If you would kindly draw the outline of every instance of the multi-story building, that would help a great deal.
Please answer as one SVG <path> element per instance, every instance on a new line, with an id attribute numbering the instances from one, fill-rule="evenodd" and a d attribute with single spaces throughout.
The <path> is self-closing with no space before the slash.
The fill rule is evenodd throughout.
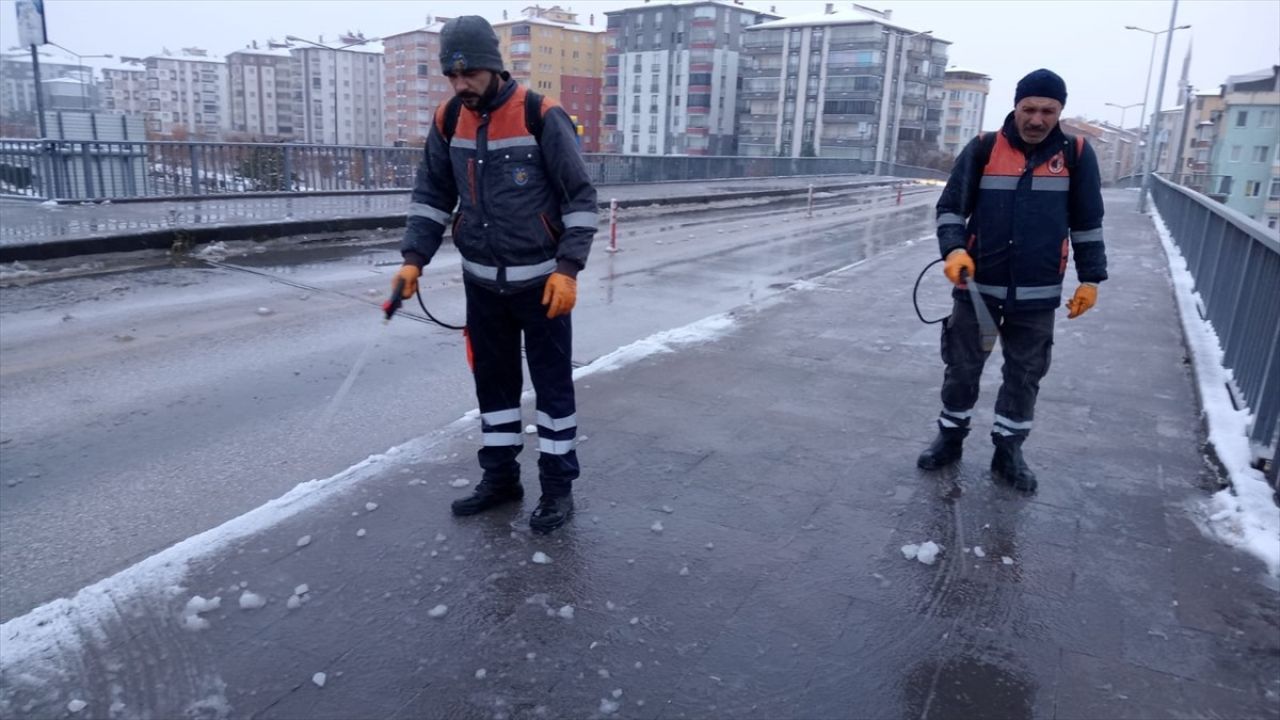
<path id="1" fill-rule="evenodd" d="M 384 37 L 384 135 L 385 143 L 395 145 L 420 145 L 424 143 L 429 131 L 436 108 L 454 95 L 448 80 L 442 73 L 439 58 L 442 21 L 438 19 L 422 28 Z"/>
<path id="2" fill-rule="evenodd" d="M 603 82 L 605 63 L 605 29 L 595 27 L 593 14 L 588 25 L 580 25 L 577 14 L 555 5 L 549 9 L 534 5 L 523 9 L 521 18 L 494 23 L 499 38 L 505 65 L 513 77 L 529 88 L 556 99 L 570 116 L 575 117 L 582 132 L 582 147 L 585 152 L 600 152 L 603 132 Z"/>
<path id="3" fill-rule="evenodd" d="M 1213 174 L 1225 176 L 1220 191 L 1227 206 L 1264 223 L 1280 222 L 1280 213 L 1268 216 L 1268 202 L 1276 188 L 1276 157 L 1280 147 L 1280 65 L 1257 72 L 1229 77 L 1223 87 L 1223 111 L 1219 119 L 1217 138 L 1213 152 Z"/>
<path id="4" fill-rule="evenodd" d="M 0 53 L 0 120 L 6 128 L 4 135 L 37 135 L 36 90 L 33 67 L 29 50 Z M 79 109 L 78 100 L 92 83 L 92 69 L 69 56 L 42 49 L 39 52 L 40 72 L 43 92 L 41 98 L 47 111 L 55 109 L 51 93 L 56 87 L 60 105 L 64 104 L 69 92 L 73 107 L 64 107 L 59 109 Z M 74 81 L 74 86 L 54 82 L 67 79 Z"/>
<path id="5" fill-rule="evenodd" d="M 762 156 L 819 156 L 908 163 L 928 152 L 937 152 L 941 129 L 948 42 L 891 22 L 891 11 L 877 12 L 856 5 L 853 10 L 837 9 L 829 3 L 825 13 L 763 23 L 747 29 L 746 51 L 751 65 L 742 86 L 748 108 L 740 123 L 740 154 Z"/>
<path id="6" fill-rule="evenodd" d="M 698 155 L 731 155 L 740 153 L 736 132 L 740 105 L 739 86 L 745 87 L 747 29 L 780 17 L 771 13 L 762 13 L 734 3 L 706 0 L 699 2 L 658 2 L 607 13 L 604 121 L 606 152 L 649 155 L 681 154 Z M 773 33 L 755 37 L 773 43 Z M 780 96 L 775 86 L 773 96 Z"/>
<path id="7" fill-rule="evenodd" d="M 227 121 L 227 64 L 222 58 L 209 55 L 206 51 L 198 48 L 185 48 L 177 56 L 165 49 L 162 53 L 145 58 L 147 89 L 147 107 L 145 113 L 149 135 L 167 139 L 219 139 Z"/>
<path id="8" fill-rule="evenodd" d="M 1190 185 L 1189 180 L 1196 180 L 1201 187 L 1196 187 L 1203 193 L 1207 187 L 1205 181 L 1209 180 L 1212 169 L 1212 151 L 1215 144 L 1219 122 L 1224 110 L 1223 99 L 1221 92 L 1197 94 L 1194 99 L 1183 151 L 1183 182 Z"/>
<path id="9" fill-rule="evenodd" d="M 1137 130 L 1128 130 L 1103 122 L 1089 121 L 1078 117 L 1061 119 L 1060 124 L 1064 132 L 1072 135 L 1085 137 L 1094 151 L 1099 166 L 1100 176 L 1103 182 L 1109 184 L 1134 173 L 1137 160 L 1137 151 L 1141 138 Z"/>
<path id="10" fill-rule="evenodd" d="M 148 96 L 145 61 L 141 58 L 121 57 L 118 62 L 98 65 L 103 78 L 101 83 L 102 107 L 105 112 L 134 116 L 143 116 L 147 109 Z"/>
<path id="11" fill-rule="evenodd" d="M 981 131 L 984 120 L 986 99 L 989 93 L 991 78 L 982 72 L 953 67 L 945 70 L 943 87 L 946 94 L 943 119 L 943 131 L 939 137 L 939 147 L 953 157 L 957 156 L 967 143 Z"/>
<path id="12" fill-rule="evenodd" d="M 382 49 L 375 41 L 344 49 L 299 46 L 293 47 L 295 84 L 294 97 L 295 114 L 294 135 L 307 143 L 354 145 L 380 145 L 385 141 L 384 112 L 384 65 Z M 363 38 L 348 35 L 339 37 L 346 44 L 358 42 Z"/>
<path id="13" fill-rule="evenodd" d="M 229 53 L 227 58 L 229 98 L 227 123 L 229 136 L 241 140 L 290 140 L 295 138 L 295 90 L 294 61 L 287 45 L 269 40 L 262 48 L 256 40 L 247 48 Z"/>

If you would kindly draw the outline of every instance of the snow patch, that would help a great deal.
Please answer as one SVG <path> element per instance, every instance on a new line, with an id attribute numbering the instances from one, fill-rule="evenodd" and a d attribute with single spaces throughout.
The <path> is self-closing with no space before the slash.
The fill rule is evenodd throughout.
<path id="1" fill-rule="evenodd" d="M 454 488 L 460 488 L 468 486 L 470 484 L 470 480 L 465 478 L 456 478 L 450 482 L 450 486 Z"/>
<path id="2" fill-rule="evenodd" d="M 312 542 L 312 537 L 309 535 L 305 535 L 296 540 L 296 547 L 300 548 L 308 546 Z"/>
<path id="3" fill-rule="evenodd" d="M 652 532 L 659 534 L 663 532 L 664 528 L 663 524 L 659 521 L 655 521 L 650 528 Z"/>
<path id="4" fill-rule="evenodd" d="M 317 672 L 312 676 L 311 681 L 318 687 L 323 688 L 326 682 L 327 678 L 326 673 L 322 672 Z"/>
<path id="5" fill-rule="evenodd" d="M 575 611 L 574 607 L 571 605 L 564 605 L 557 612 L 558 616 L 563 619 L 570 620 L 574 619 Z"/>
<path id="6" fill-rule="evenodd" d="M 440 618 L 446 615 L 448 611 L 448 605 L 440 604 L 428 611 L 428 616 L 432 618 Z"/>
<path id="7" fill-rule="evenodd" d="M 1234 380 L 1232 371 L 1224 366 L 1224 353 L 1217 334 L 1211 323 L 1198 315 L 1197 306 L 1203 300 L 1195 290 L 1195 281 L 1170 231 L 1157 209 L 1151 205 L 1152 220 L 1166 253 L 1187 343 L 1191 350 L 1210 441 L 1227 472 L 1231 487 L 1218 492 L 1202 505 L 1199 523 L 1209 534 L 1253 554 L 1264 562 L 1273 576 L 1280 576 L 1280 509 L 1272 499 L 1273 491 L 1259 470 L 1252 467 L 1253 454 L 1248 433 L 1252 418 L 1247 409 L 1236 411 L 1226 388 Z"/>
<path id="8" fill-rule="evenodd" d="M 251 610 L 258 609 L 266 605 L 266 599 L 262 596 L 245 589 L 239 599 L 239 605 L 242 610 Z"/>
<path id="9" fill-rule="evenodd" d="M 69 701 L 66 708 L 72 713 L 79 713 L 88 705 L 84 700 L 74 699 Z"/>
<path id="10" fill-rule="evenodd" d="M 539 551 L 534 553 L 531 560 L 533 563 L 542 565 L 551 564 L 551 558 L 541 551 Z"/>

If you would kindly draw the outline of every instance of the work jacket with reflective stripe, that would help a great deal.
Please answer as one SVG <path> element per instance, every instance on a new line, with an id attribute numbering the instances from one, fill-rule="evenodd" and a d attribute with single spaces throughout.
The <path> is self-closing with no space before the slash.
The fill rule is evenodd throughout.
<path id="1" fill-rule="evenodd" d="M 421 265 L 429 262 L 440 246 L 446 225 L 452 220 L 452 239 L 462 257 L 466 278 L 500 291 L 524 289 L 539 284 L 557 267 L 572 274 L 584 267 L 597 224 L 597 196 L 577 145 L 576 131 L 566 113 L 553 100 L 543 98 L 541 143 L 525 127 L 525 89 L 509 79 L 487 109 L 461 108 L 451 141 L 443 135 L 447 103 L 439 106 L 425 146 L 425 157 L 418 170 L 406 230 L 400 249 L 407 262 Z"/>
<path id="2" fill-rule="evenodd" d="M 1012 112 L 997 135 L 985 167 L 978 167 L 982 137 L 974 138 L 959 155 L 936 208 L 938 237 L 942 257 L 958 248 L 966 248 L 976 264 L 975 281 L 985 298 L 1008 311 L 1054 309 L 1061 303 L 1062 287 L 1069 251 L 1073 251 L 1079 282 L 1102 282 L 1107 276 L 1102 224 L 1104 211 L 1097 157 L 1087 142 L 1080 143 L 1074 170 L 1066 162 L 1070 139 L 1057 126 L 1043 142 L 1029 150 L 1018 135 Z M 955 290 L 956 297 L 968 296 L 960 289 Z"/>

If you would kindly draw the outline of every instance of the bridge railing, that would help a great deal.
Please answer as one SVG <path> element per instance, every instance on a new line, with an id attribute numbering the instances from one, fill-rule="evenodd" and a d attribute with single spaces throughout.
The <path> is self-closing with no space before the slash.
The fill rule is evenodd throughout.
<path id="1" fill-rule="evenodd" d="M 1250 437 L 1257 453 L 1277 464 L 1276 450 L 1280 442 L 1280 238 L 1271 229 L 1201 194 L 1156 176 L 1151 185 L 1152 198 L 1188 265 L 1204 307 L 1203 315 L 1212 323 L 1224 351 L 1224 363 L 1234 376 L 1236 388 L 1253 415 Z"/>
<path id="2" fill-rule="evenodd" d="M 330 146 L 274 143 L 0 140 L 0 194 L 63 200 L 88 200 L 166 198 L 197 196 L 244 196 L 278 193 L 396 192 L 410 190 L 423 150 L 409 147 Z M 596 184 L 612 184 L 827 175 L 880 174 L 908 178 L 946 179 L 946 174 L 935 170 L 852 159 L 697 156 L 643 156 L 588 154 L 583 157 Z"/>

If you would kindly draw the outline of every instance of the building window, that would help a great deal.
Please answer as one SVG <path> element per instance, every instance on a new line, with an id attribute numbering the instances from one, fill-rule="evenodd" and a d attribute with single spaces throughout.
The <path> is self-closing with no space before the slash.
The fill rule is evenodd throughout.
<path id="1" fill-rule="evenodd" d="M 1252 180 L 1248 180 L 1245 182 L 1244 197 L 1251 198 L 1260 196 L 1262 183 L 1260 181 Z"/>
<path id="2" fill-rule="evenodd" d="M 1271 180 L 1268 198 L 1271 200 L 1280 200 L 1280 178 Z"/>
<path id="3" fill-rule="evenodd" d="M 1260 114 L 1260 127 L 1267 128 L 1275 127 L 1277 113 L 1273 110 L 1263 110 Z"/>
<path id="4" fill-rule="evenodd" d="M 1268 161 L 1269 151 L 1269 146 L 1254 146 L 1252 156 L 1252 161 L 1256 163 L 1265 163 Z"/>
<path id="5" fill-rule="evenodd" d="M 1248 111 L 1238 111 L 1236 119 L 1236 127 L 1246 127 L 1247 123 Z"/>
<path id="6" fill-rule="evenodd" d="M 1238 162 L 1241 160 L 1242 152 L 1242 146 L 1236 145 L 1232 145 L 1230 153 L 1230 162 Z"/>

